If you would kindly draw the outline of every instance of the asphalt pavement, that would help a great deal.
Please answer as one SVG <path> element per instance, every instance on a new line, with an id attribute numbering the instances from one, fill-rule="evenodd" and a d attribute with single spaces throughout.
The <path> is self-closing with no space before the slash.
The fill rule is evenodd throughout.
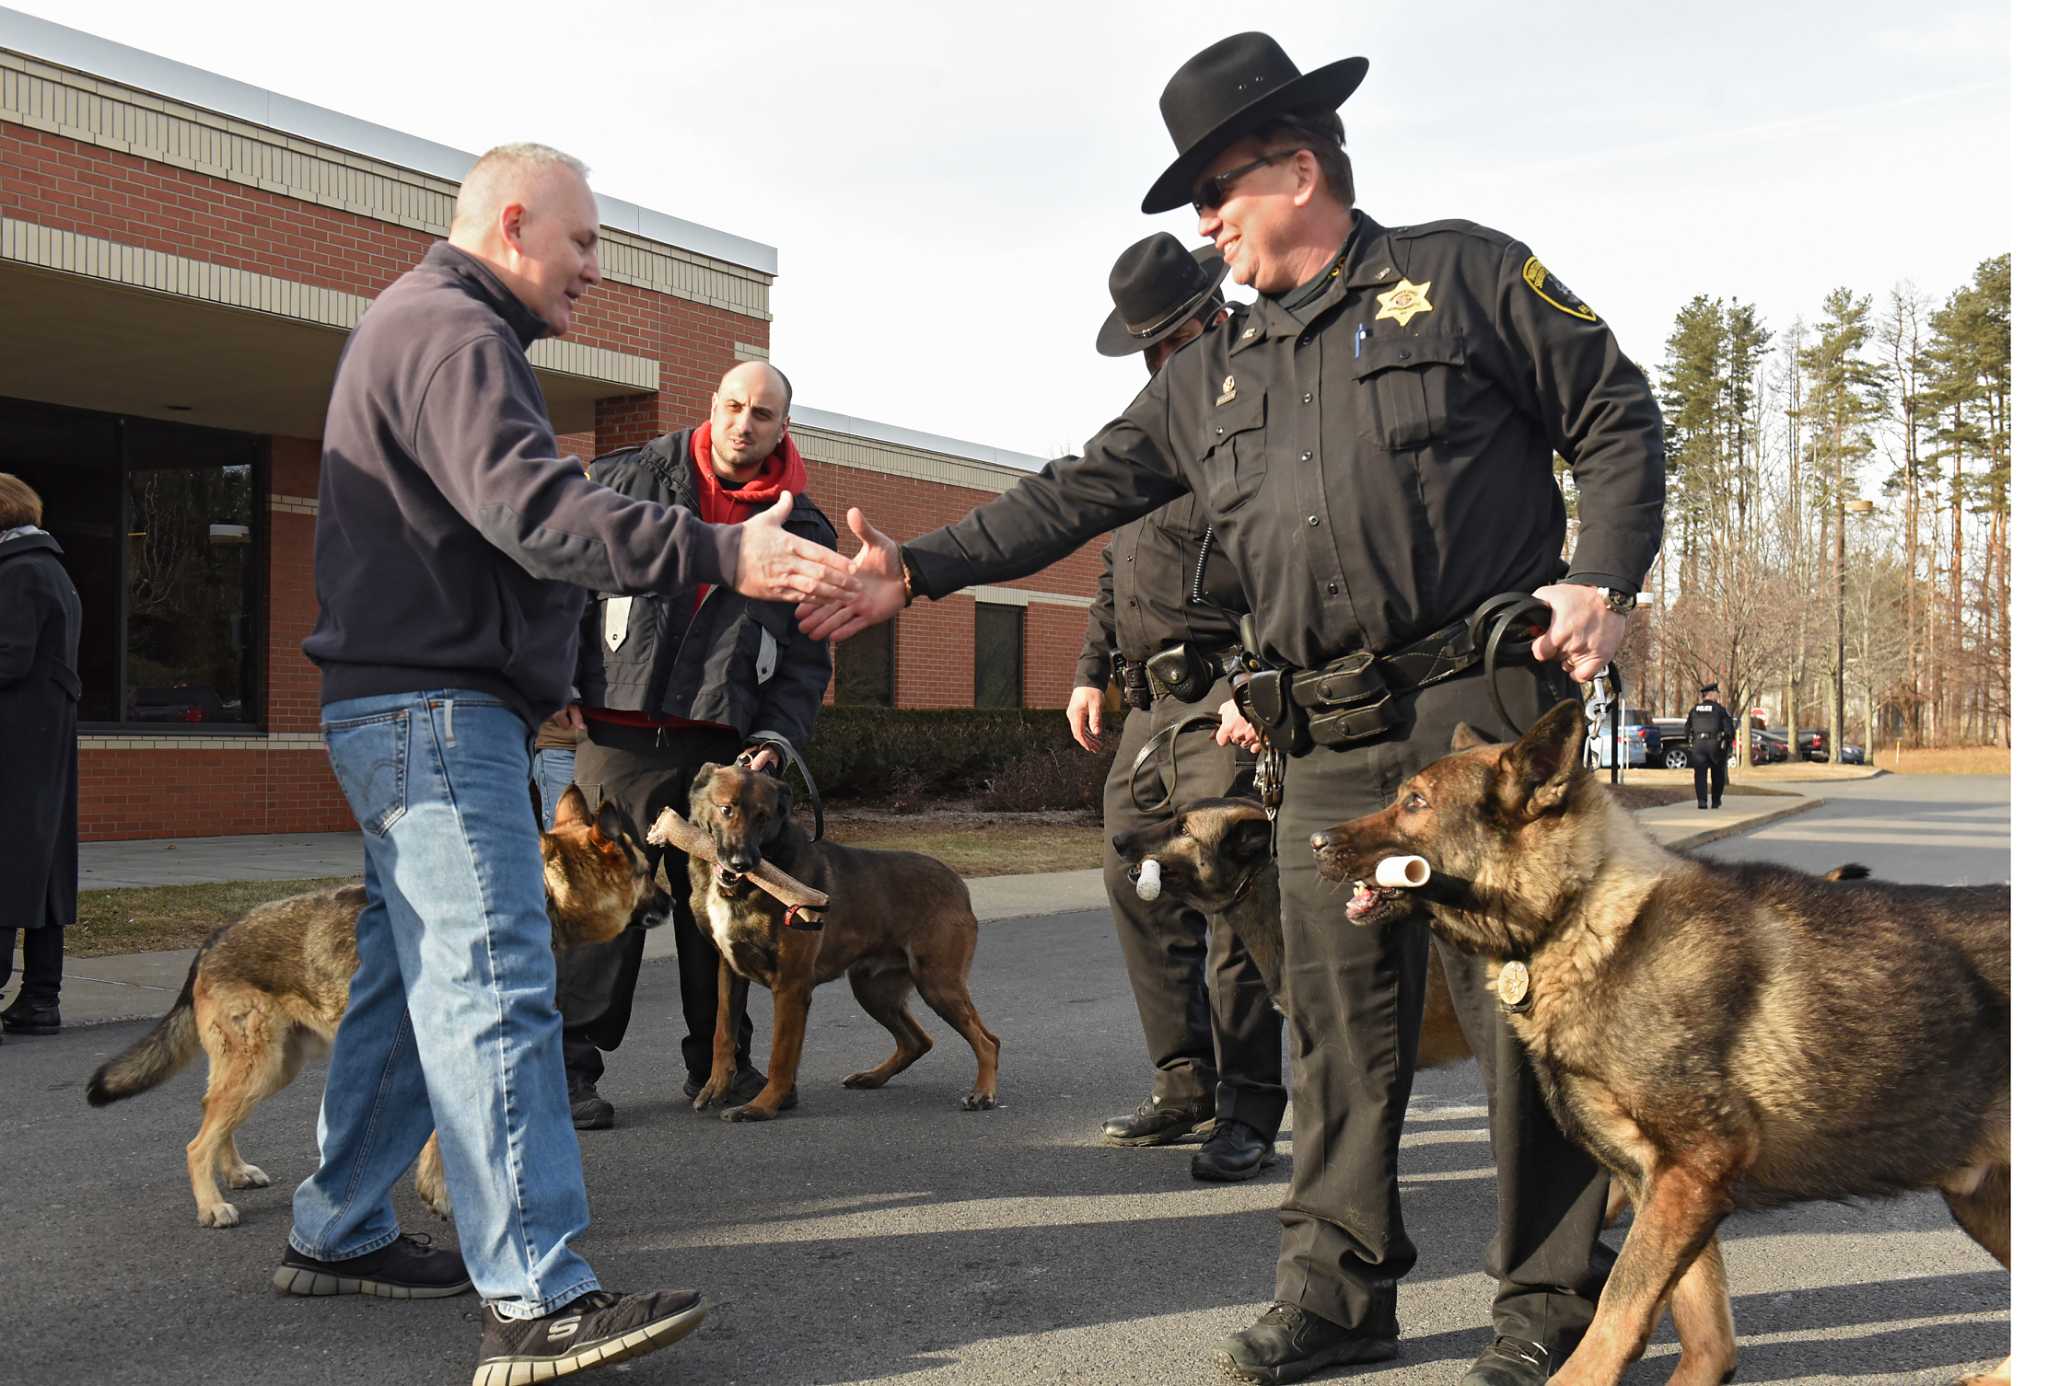
<path id="1" fill-rule="evenodd" d="M 602 1083 L 620 1124 L 582 1142 L 593 1220 L 580 1245 L 611 1286 L 698 1286 L 716 1305 L 705 1327 L 680 1346 L 591 1378 L 670 1383 L 1216 1382 L 1208 1348 L 1265 1305 L 1292 1145 L 1284 1127 L 1277 1169 L 1244 1186 L 1197 1186 L 1186 1173 L 1191 1147 L 1124 1151 L 1099 1144 L 1098 1123 L 1146 1094 L 1147 1066 L 1110 921 L 1099 906 L 989 920 L 972 977 L 978 1008 L 1004 1043 L 999 1109 L 960 1112 L 974 1069 L 966 1044 L 933 1018 L 934 1051 L 879 1092 L 844 1090 L 836 1078 L 873 1062 L 890 1042 L 838 983 L 820 990 L 812 1012 L 797 1109 L 774 1123 L 742 1127 L 692 1113 L 680 1095 L 680 1010 L 672 961 L 644 968 L 632 1031 Z M 277 1183 L 237 1194 L 244 1226 L 217 1232 L 197 1227 L 182 1165 L 204 1083 L 197 1066 L 152 1093 L 98 1112 L 83 1102 L 84 1077 L 146 1029 L 130 1020 L 0 1045 L 0 1206 L 9 1232 L 0 1281 L 12 1328 L 0 1380 L 71 1383 L 463 1382 L 475 1359 L 475 1301 L 285 1300 L 267 1289 L 288 1225 L 290 1189 L 313 1169 L 318 1067 L 255 1112 L 240 1145 Z M 2009 1277 L 1954 1227 L 1938 1198 L 1919 1196 L 1867 1207 L 1807 1207 L 1734 1219 L 1724 1229 L 1745 1382 L 1940 1382 L 2008 1351 Z M 1488 1338 L 1483 1260 L 1493 1206 L 1482 1094 L 1470 1063 L 1418 1076 L 1402 1158 L 1404 1212 L 1422 1259 L 1401 1290 L 1402 1357 L 1317 1379 L 1450 1386 Z M 2009 879 L 2009 781 L 1890 777 L 1825 787 L 1828 803 L 1702 851 L 1820 868 L 1855 859 L 1894 879 L 1949 882 Z M 1628 1381 L 1662 1381 L 1675 1359 L 1667 1328 Z M 397 1197 L 404 1226 L 451 1237 L 404 1190 Z M 768 1000 L 754 988 L 755 1021 L 765 1038 Z"/>

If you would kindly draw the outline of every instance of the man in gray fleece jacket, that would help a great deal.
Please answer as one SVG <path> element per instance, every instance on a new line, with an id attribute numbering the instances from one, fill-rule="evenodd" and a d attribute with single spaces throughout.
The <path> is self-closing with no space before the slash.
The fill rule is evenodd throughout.
<path id="1" fill-rule="evenodd" d="M 668 595 L 711 583 L 778 603 L 845 589 L 848 564 L 831 550 L 782 532 L 788 495 L 744 524 L 712 526 L 681 508 L 636 501 L 592 482 L 560 451 L 525 347 L 568 329 L 580 296 L 599 285 L 597 209 L 580 163 L 542 145 L 512 145 L 486 153 L 461 185 L 450 235 L 374 301 L 343 351 L 326 420 L 314 565 L 319 617 L 303 648 L 322 673 L 322 729 L 338 780 L 363 831 L 367 904 L 357 924 L 359 965 L 333 1049 L 319 1125 L 320 1167 L 296 1192 L 286 1255 L 272 1282 L 281 1293 L 438 1297 L 474 1289 L 485 1303 L 477 1386 L 556 1376 L 645 1353 L 688 1334 L 706 1311 L 697 1292 L 608 1293 L 570 1244 L 589 1219 L 567 1100 L 545 896 L 526 784 L 535 725 L 568 702 L 583 589 Z M 400 1236 L 390 1191 L 434 1130 L 438 1130 L 461 1254 Z"/>

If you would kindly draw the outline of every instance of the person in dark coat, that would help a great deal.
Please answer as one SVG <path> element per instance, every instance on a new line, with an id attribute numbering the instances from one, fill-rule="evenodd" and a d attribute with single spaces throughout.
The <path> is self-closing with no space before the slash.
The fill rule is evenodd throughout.
<path id="1" fill-rule="evenodd" d="M 1251 792 L 1252 756 L 1200 733 L 1172 738 L 1160 761 L 1170 758 L 1175 773 L 1163 782 L 1137 766 L 1140 749 L 1184 718 L 1209 711 L 1213 672 L 1171 685 L 1155 676 L 1153 660 L 1177 648 L 1201 656 L 1185 663 L 1213 670 L 1238 639 L 1237 615 L 1247 604 L 1235 567 L 1212 549 L 1213 530 L 1192 496 L 1185 496 L 1114 531 L 1077 665 L 1067 716 L 1076 742 L 1089 752 L 1101 749 L 1105 686 L 1113 676 L 1122 681 L 1128 710 L 1103 797 L 1105 884 L 1153 1069 L 1152 1092 L 1136 1108 L 1103 1122 L 1104 1140 L 1120 1147 L 1169 1145 L 1209 1122 L 1212 1130 L 1190 1163 L 1193 1178 L 1224 1183 L 1253 1178 L 1274 1162 L 1273 1144 L 1287 1101 L 1282 1072 L 1280 1016 L 1243 940 L 1231 929 L 1172 899 L 1143 900 L 1113 844 L 1117 834 L 1161 823 L 1199 798 Z M 1108 278 L 1114 307 L 1097 335 L 1097 352 L 1110 357 L 1142 353 L 1148 370 L 1156 372 L 1174 352 L 1211 330 L 1227 330 L 1227 308 L 1216 288 L 1227 268 L 1211 246 L 1192 256 L 1172 234 L 1156 233 L 1125 249 Z M 1140 783 L 1147 798 L 1163 786 L 1169 791 L 1158 803 L 1139 803 Z"/>
<path id="2" fill-rule="evenodd" d="M 706 762 L 732 763 L 744 754 L 756 769 L 781 771 L 809 740 L 832 672 L 829 647 L 796 632 L 793 605 L 747 598 L 727 587 L 711 585 L 661 598 L 599 589 L 584 612 L 577 651 L 576 706 L 586 734 L 576 751 L 576 779 L 590 802 L 612 802 L 644 834 L 666 807 L 688 816 L 690 784 Z M 719 382 L 705 423 L 599 457 L 587 468 L 590 479 L 634 499 L 679 507 L 713 525 L 739 524 L 783 496 L 792 498 L 786 532 L 830 549 L 837 533 L 807 493 L 806 465 L 788 431 L 793 386 L 778 367 L 747 361 L 731 368 Z M 630 1021 L 646 933 L 631 929 L 610 944 L 576 950 L 558 962 L 556 991 L 572 1117 L 579 1130 L 609 1129 L 614 1107 L 596 1089 L 605 1067 L 601 1052 L 618 1048 Z M 722 958 L 687 906 L 687 854 L 671 846 L 662 850 L 677 901 L 675 931 L 685 1034 L 681 1041 L 685 1097 L 694 1098 L 710 1074 Z M 750 1101 L 768 1081 L 751 1062 L 752 1025 L 742 1009 L 734 1033 L 738 1069 L 728 1104 Z"/>
<path id="3" fill-rule="evenodd" d="M 77 672 L 82 610 L 78 594 L 61 561 L 58 542 L 41 528 L 42 500 L 32 488 L 12 475 L 0 473 L 0 766 L 0 840 L 8 843 L 9 867 L 0 874 L 0 989 L 13 975 L 17 933 L 25 933 L 23 981 L 13 1003 L 0 1013 L 0 1029 L 17 1034 L 52 1034 L 59 1030 L 64 928 L 76 919 L 78 864 L 78 811 L 77 708 L 81 690 Z"/>

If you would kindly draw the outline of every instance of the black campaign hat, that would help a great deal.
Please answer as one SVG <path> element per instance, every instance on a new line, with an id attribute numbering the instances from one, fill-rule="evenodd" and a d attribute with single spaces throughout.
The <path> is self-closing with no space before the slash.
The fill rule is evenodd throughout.
<path id="1" fill-rule="evenodd" d="M 1361 83 L 1369 66 L 1366 57 L 1345 58 L 1303 75 L 1271 36 L 1250 31 L 1224 39 L 1192 57 L 1171 77 L 1160 98 L 1160 109 L 1178 154 L 1143 199 L 1141 210 L 1148 214 L 1168 211 L 1190 201 L 1194 177 L 1218 152 L 1260 123 L 1289 111 L 1305 108 L 1334 111 Z"/>
<path id="2" fill-rule="evenodd" d="M 1109 290 L 1115 306 L 1099 330 L 1096 347 L 1099 353 L 1112 357 L 1134 354 L 1159 341 L 1216 296 L 1217 287 L 1227 267 L 1213 245 L 1192 254 L 1172 235 L 1159 232 L 1130 246 L 1118 258 L 1109 276 Z"/>

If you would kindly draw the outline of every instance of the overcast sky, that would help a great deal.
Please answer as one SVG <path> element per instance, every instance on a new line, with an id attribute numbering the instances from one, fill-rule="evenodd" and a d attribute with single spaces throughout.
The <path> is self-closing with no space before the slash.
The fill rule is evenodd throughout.
<path id="1" fill-rule="evenodd" d="M 1877 297 L 1908 276 L 1937 299 L 1966 280 L 1978 260 L 2012 249 L 2008 12 L 1991 3 L 1547 3 L 1298 1 L 1259 13 L 1220 4 L 613 3 L 483 8 L 360 1 L 347 5 L 7 0 L 14 8 L 467 151 L 512 139 L 542 139 L 587 159 L 599 191 L 776 246 L 773 358 L 795 378 L 800 403 L 1044 456 L 1078 446 L 1142 384 L 1142 364 L 1094 354 L 1110 263 L 1129 242 L 1161 229 L 1195 240 L 1193 213 L 1141 216 L 1137 201 L 1173 153 L 1155 104 L 1164 81 L 1194 51 L 1252 24 L 1264 24 L 1304 69 L 1362 52 L 1372 69 L 1344 110 L 1363 208 L 1385 224 L 1465 217 L 1517 235 L 1612 324 L 1630 355 L 1656 365 L 1677 308 L 1696 292 L 1754 301 L 1778 329 L 1840 283 Z"/>

